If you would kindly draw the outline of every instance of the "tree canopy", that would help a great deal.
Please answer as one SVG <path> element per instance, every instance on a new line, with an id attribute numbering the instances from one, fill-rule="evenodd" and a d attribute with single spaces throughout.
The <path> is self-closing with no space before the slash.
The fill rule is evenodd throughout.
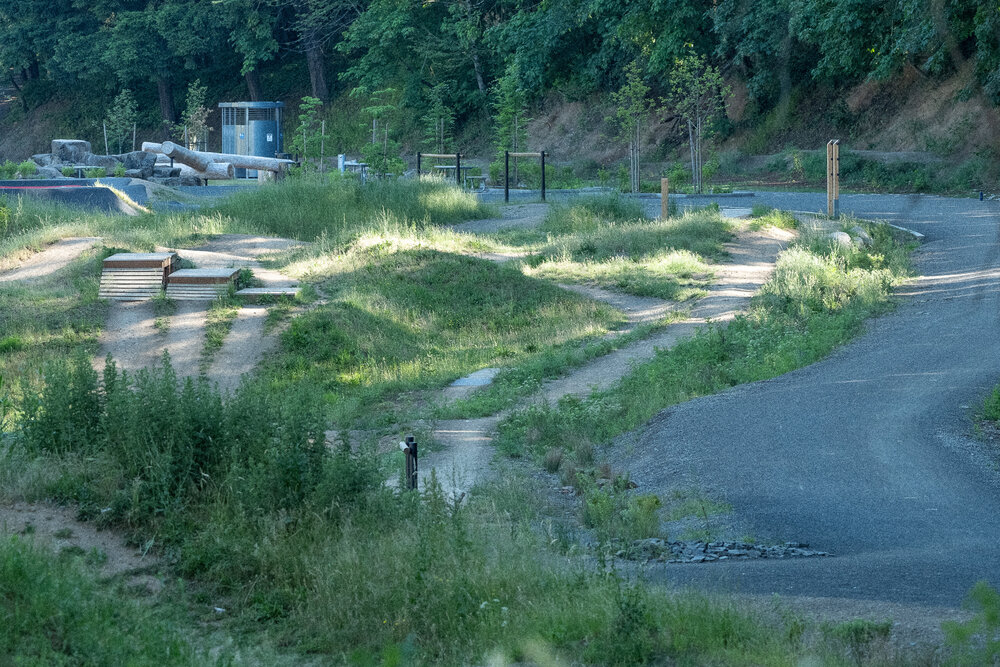
<path id="1" fill-rule="evenodd" d="M 20 87 L 39 80 L 110 99 L 127 87 L 134 91 L 141 105 L 155 104 L 165 123 L 177 122 L 177 96 L 196 78 L 213 89 L 237 90 L 243 85 L 250 100 L 304 92 L 323 101 L 357 89 L 362 96 L 390 88 L 398 90 L 400 104 L 414 109 L 447 108 L 459 123 L 495 108 L 503 79 L 513 66 L 529 103 L 555 91 L 571 99 L 610 93 L 622 87 L 628 64 L 639 61 L 654 96 L 669 93 L 669 74 L 690 51 L 706 58 L 729 81 L 744 80 L 754 109 L 763 112 L 779 106 L 793 87 L 850 86 L 867 79 L 888 78 L 909 65 L 933 77 L 959 70 L 968 63 L 976 84 L 994 104 L 1000 103 L 1000 4 L 975 0 L 719 0 L 429 0 L 99 0 L 7 0 L 0 4 L 0 67 L 5 78 Z"/>

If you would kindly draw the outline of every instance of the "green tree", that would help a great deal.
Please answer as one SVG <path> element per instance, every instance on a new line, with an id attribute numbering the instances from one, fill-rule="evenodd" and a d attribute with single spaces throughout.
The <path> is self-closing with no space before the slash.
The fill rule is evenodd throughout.
<path id="1" fill-rule="evenodd" d="M 520 68 L 516 60 L 508 65 L 503 76 L 498 80 L 495 91 L 494 112 L 494 120 L 496 137 L 495 142 L 497 153 L 497 160 L 503 163 L 505 152 L 522 152 L 527 150 L 528 140 L 528 124 L 531 120 L 527 116 L 527 94 L 522 84 Z M 514 158 L 512 165 L 514 184 L 519 182 L 517 158 Z"/>
<path id="2" fill-rule="evenodd" d="M 300 155 L 304 158 L 311 159 L 319 159 L 322 151 L 325 138 L 322 134 L 322 120 L 319 115 L 324 104 L 317 98 L 305 95 L 299 107 L 298 125 L 289 144 L 289 150 Z"/>
<path id="3" fill-rule="evenodd" d="M 131 137 L 137 116 L 137 103 L 131 90 L 125 88 L 117 95 L 107 113 L 105 120 L 109 145 L 116 148 L 116 153 L 122 153 L 127 139 Z"/>
<path id="4" fill-rule="evenodd" d="M 723 110 L 725 100 L 730 94 L 730 88 L 726 86 L 718 69 L 710 64 L 704 56 L 691 52 L 676 62 L 670 76 L 670 105 L 686 125 L 688 134 L 692 171 L 692 181 L 697 193 L 703 192 L 703 140 L 714 117 Z"/>
<path id="5" fill-rule="evenodd" d="M 649 116 L 651 105 L 648 96 L 650 90 L 641 77 L 640 68 L 635 61 L 626 66 L 624 83 L 611 97 L 615 112 L 611 119 L 617 127 L 620 137 L 627 142 L 629 153 L 629 180 L 632 193 L 638 193 L 641 185 L 640 164 L 641 133 L 643 124 Z"/>
<path id="6" fill-rule="evenodd" d="M 428 93 L 429 108 L 424 117 L 425 143 L 432 151 L 440 153 L 447 151 L 452 142 L 452 132 L 454 127 L 455 115 L 452 109 L 446 103 L 448 84 L 443 82 L 432 87 Z"/>
<path id="7" fill-rule="evenodd" d="M 196 79 L 189 84 L 186 100 L 186 107 L 181 116 L 181 124 L 176 127 L 178 135 L 184 137 L 188 143 L 187 147 L 196 150 L 208 151 L 208 134 L 214 130 L 208 124 L 208 120 L 211 109 L 206 105 L 207 90 L 206 86 L 201 85 L 200 79 Z"/>

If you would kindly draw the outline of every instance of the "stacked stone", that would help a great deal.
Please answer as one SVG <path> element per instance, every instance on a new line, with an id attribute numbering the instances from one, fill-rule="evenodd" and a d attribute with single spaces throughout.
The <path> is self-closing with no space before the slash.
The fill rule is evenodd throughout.
<path id="1" fill-rule="evenodd" d="M 778 559 L 812 557 L 825 557 L 831 555 L 826 552 L 810 549 L 808 544 L 793 542 L 787 542 L 782 545 L 765 545 L 726 541 L 705 542 L 701 541 L 689 542 L 678 541 L 672 542 L 656 538 L 633 541 L 628 548 L 616 552 L 617 557 L 633 560 L 655 561 L 674 563 L 698 563 L 733 560 L 764 559 Z"/>

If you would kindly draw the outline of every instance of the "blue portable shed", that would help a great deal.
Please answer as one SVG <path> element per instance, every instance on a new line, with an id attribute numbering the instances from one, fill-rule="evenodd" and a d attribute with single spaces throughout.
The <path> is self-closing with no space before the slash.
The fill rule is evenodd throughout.
<path id="1" fill-rule="evenodd" d="M 283 137 L 281 129 L 282 114 L 284 106 L 283 102 L 230 102 L 219 104 L 222 120 L 222 152 L 226 153 L 274 158 L 277 153 L 283 152 Z M 257 178 L 257 170 L 236 169 L 236 178 Z"/>

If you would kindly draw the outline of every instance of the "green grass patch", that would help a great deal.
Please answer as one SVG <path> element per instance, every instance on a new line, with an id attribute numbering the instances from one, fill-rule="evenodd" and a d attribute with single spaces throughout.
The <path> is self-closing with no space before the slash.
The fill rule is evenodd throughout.
<path id="1" fill-rule="evenodd" d="M 205 215 L 217 214 L 229 219 L 253 221 L 263 233 L 310 241 L 322 237 L 333 246 L 342 246 L 356 239 L 361 232 L 375 230 L 385 231 L 418 229 L 434 224 L 449 224 L 471 219 L 491 217 L 492 209 L 478 202 L 476 196 L 435 178 L 387 181 L 375 180 L 363 185 L 337 174 L 327 174 L 287 180 L 281 183 L 238 193 L 226 198 Z"/>
<path id="2" fill-rule="evenodd" d="M 215 355 L 222 347 L 242 306 L 241 302 L 233 296 L 223 296 L 212 302 L 207 311 L 204 342 L 200 362 L 201 371 L 206 372 L 211 365 Z"/>
<path id="3" fill-rule="evenodd" d="M 643 207 L 639 201 L 622 197 L 616 194 L 577 198 L 570 203 L 556 203 L 551 205 L 540 228 L 543 232 L 561 235 L 595 231 L 611 224 L 637 221 L 646 219 Z"/>
<path id="4" fill-rule="evenodd" d="M 790 230 L 798 228 L 798 222 L 794 215 L 790 212 L 776 209 L 765 205 L 755 204 L 752 209 L 750 228 L 755 229 L 763 229 L 769 227 L 773 227 Z"/>
<path id="5" fill-rule="evenodd" d="M 186 629 L 167 619 L 153 607 L 132 599 L 113 587 L 96 584 L 94 578 L 69 552 L 58 557 L 28 540 L 13 536 L 0 536 L 0 599 L 4 600 L 3 623 L 0 627 L 0 655 L 12 664 L 139 665 L 189 665 L 213 663 L 209 656 L 196 650 L 189 642 Z"/>
<path id="6" fill-rule="evenodd" d="M 992 391 L 984 400 L 982 410 L 982 416 L 984 419 L 996 422 L 1000 422 L 1000 384 L 992 390 Z"/>
<path id="7" fill-rule="evenodd" d="M 598 337 L 619 321 L 612 309 L 524 275 L 515 267 L 426 248 L 393 248 L 391 243 L 362 247 L 328 265 L 328 278 L 321 287 L 331 301 L 293 320 L 282 336 L 283 351 L 268 371 L 271 383 L 287 385 L 303 381 L 323 388 L 339 419 L 350 421 L 376 407 L 378 400 L 401 392 L 439 386 L 486 366 L 510 365 L 551 346 Z"/>

